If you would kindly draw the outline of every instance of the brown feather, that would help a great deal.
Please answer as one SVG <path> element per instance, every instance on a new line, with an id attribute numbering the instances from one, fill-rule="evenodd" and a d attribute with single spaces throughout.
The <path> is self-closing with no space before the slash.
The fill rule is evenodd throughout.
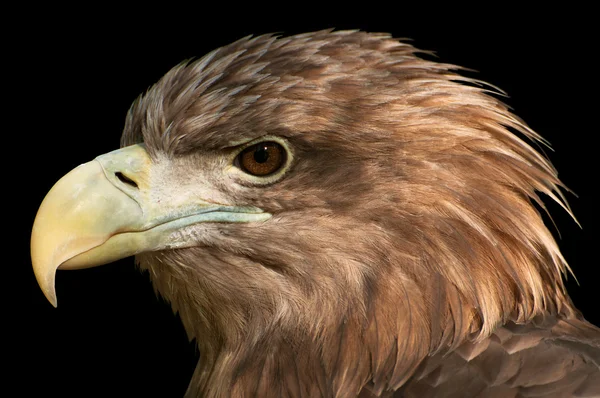
<path id="1" fill-rule="evenodd" d="M 149 271 L 155 286 L 179 314 L 190 337 L 196 339 L 202 356 L 188 390 L 188 396 L 381 396 L 450 397 L 593 396 L 599 392 L 600 331 L 583 320 L 568 298 L 562 278 L 569 268 L 533 203 L 544 206 L 537 192 L 545 194 L 569 210 L 561 192 L 562 185 L 551 163 L 518 136 L 538 142 L 544 141 L 498 99 L 493 88 L 455 72 L 461 68 L 418 58 L 418 50 L 385 34 L 330 30 L 289 37 L 262 36 L 244 39 L 174 68 L 133 104 L 126 121 L 122 146 L 144 141 L 155 162 L 167 157 L 177 164 L 181 179 L 202 166 L 206 173 L 224 164 L 220 160 L 239 144 L 263 136 L 278 136 L 290 142 L 294 160 L 285 177 L 267 187 L 206 179 L 233 203 L 260 207 L 274 216 L 262 225 L 224 224 L 208 226 L 219 233 L 219 240 L 199 235 L 197 247 L 138 255 L 141 268 Z"/>

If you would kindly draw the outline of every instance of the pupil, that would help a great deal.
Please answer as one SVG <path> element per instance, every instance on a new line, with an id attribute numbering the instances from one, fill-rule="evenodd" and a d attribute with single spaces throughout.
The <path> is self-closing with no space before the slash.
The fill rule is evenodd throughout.
<path id="1" fill-rule="evenodd" d="M 256 149 L 254 153 L 254 160 L 258 163 L 263 163 L 267 161 L 269 157 L 268 148 L 265 146 Z"/>

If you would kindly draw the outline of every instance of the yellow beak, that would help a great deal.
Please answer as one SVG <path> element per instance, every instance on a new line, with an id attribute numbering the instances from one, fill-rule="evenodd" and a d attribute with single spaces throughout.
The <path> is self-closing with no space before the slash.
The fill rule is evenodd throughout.
<path id="1" fill-rule="evenodd" d="M 76 269 L 97 266 L 145 251 L 194 246 L 189 234 L 177 234 L 173 232 L 190 225 L 202 222 L 247 222 L 267 220 L 271 215 L 257 208 L 220 205 L 193 197 L 179 197 L 173 200 L 156 200 L 155 189 L 152 176 L 152 162 L 143 145 L 134 145 L 101 156 L 76 168 L 59 180 L 46 196 L 39 209 L 33 227 L 31 241 L 31 254 L 34 273 L 43 292 L 52 305 L 56 306 L 55 275 L 57 269 Z M 158 177 L 156 181 L 165 181 Z"/>

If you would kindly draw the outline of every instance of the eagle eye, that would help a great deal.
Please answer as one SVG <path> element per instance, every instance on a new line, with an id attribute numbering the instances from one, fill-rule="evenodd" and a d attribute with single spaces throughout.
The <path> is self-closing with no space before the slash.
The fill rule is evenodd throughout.
<path id="1" fill-rule="evenodd" d="M 271 141 L 265 141 L 250 146 L 242 151 L 236 158 L 236 164 L 245 172 L 251 175 L 261 177 L 271 175 L 280 169 L 285 164 L 286 158 L 286 152 L 283 147 L 279 143 Z"/>

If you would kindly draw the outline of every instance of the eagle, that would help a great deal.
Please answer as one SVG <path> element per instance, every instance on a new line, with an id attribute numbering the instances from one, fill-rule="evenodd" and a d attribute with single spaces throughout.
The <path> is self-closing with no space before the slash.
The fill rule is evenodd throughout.
<path id="1" fill-rule="evenodd" d="M 149 273 L 153 286 L 179 316 L 190 339 L 195 339 L 201 356 L 186 393 L 186 397 L 600 397 L 600 329 L 586 321 L 570 299 L 562 278 L 571 271 L 538 209 L 546 210 L 540 195 L 548 196 L 570 213 L 556 169 L 532 145 L 547 143 L 499 99 L 499 89 L 464 74 L 459 66 L 428 60 L 420 50 L 385 33 L 328 30 L 290 36 L 269 35 L 249 36 L 173 68 L 134 102 L 127 114 L 120 147 L 74 169 L 56 183 L 40 205 L 31 234 L 31 258 L 36 279 L 49 301 L 56 307 L 55 271 L 91 267 L 134 255 L 140 269 Z"/>

